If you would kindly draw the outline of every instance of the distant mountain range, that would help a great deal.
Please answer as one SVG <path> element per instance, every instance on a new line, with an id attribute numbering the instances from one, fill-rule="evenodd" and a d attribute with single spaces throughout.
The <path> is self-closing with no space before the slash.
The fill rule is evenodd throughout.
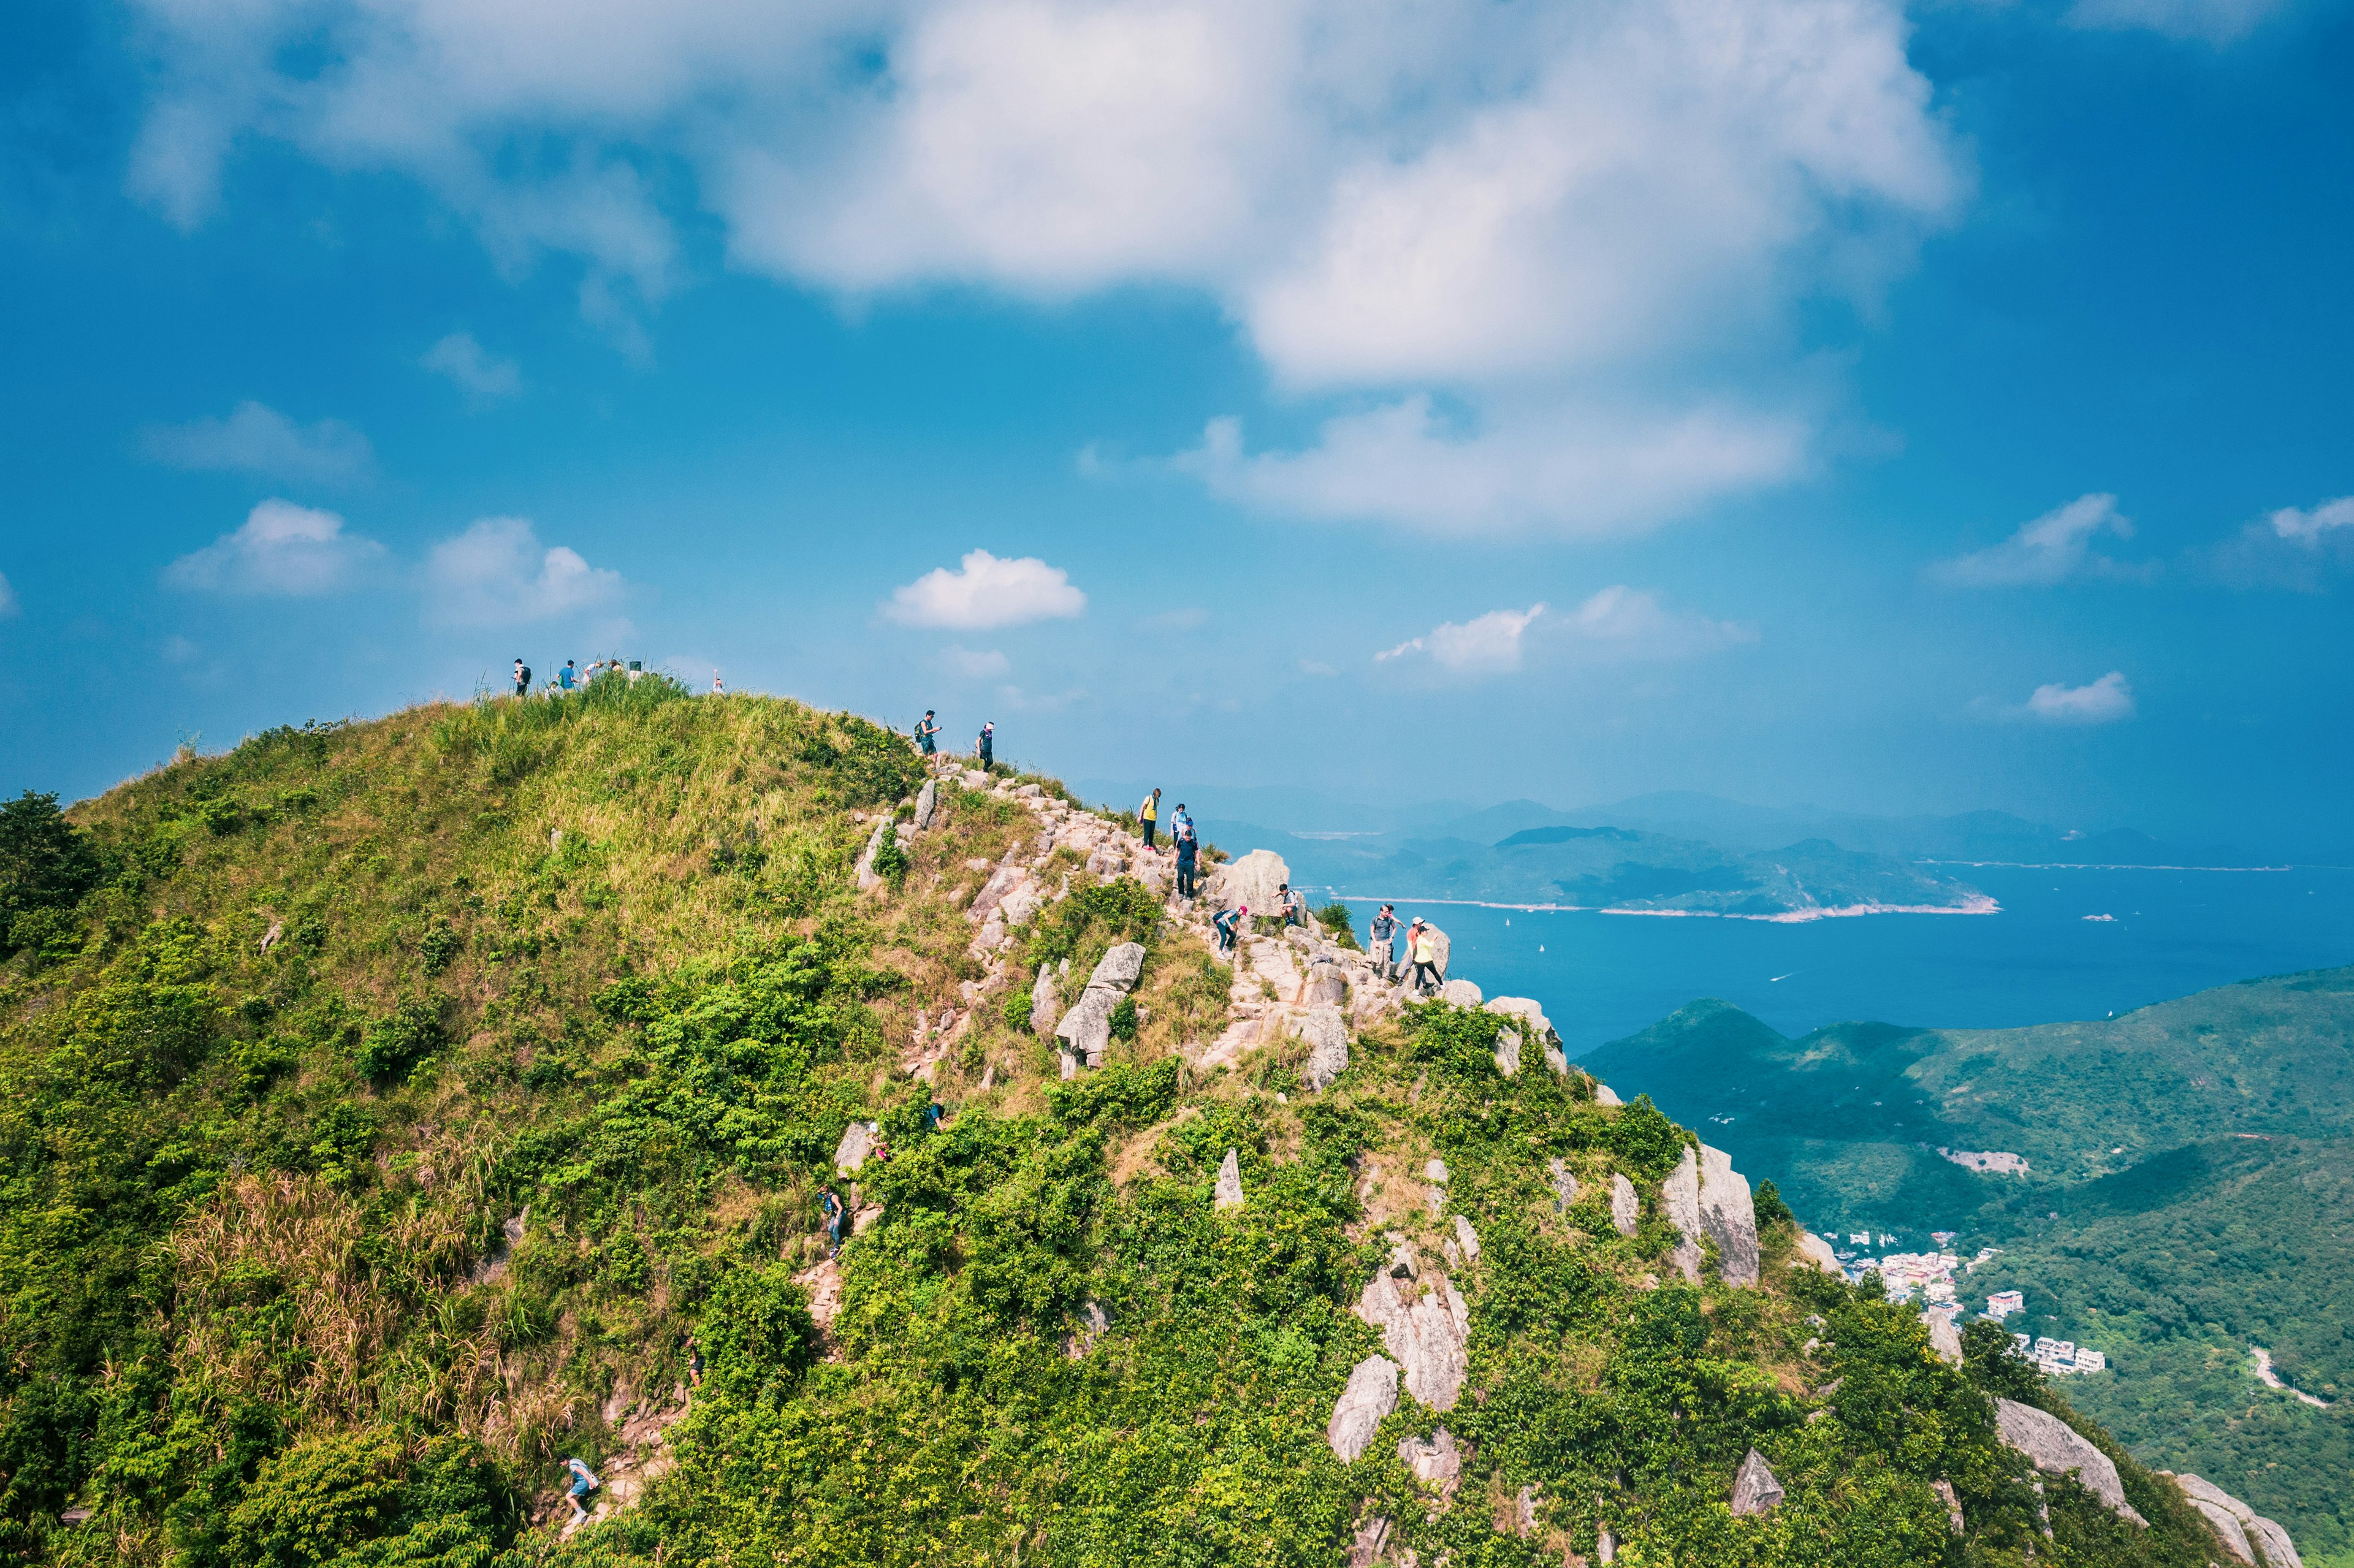
<path id="1" fill-rule="evenodd" d="M 1772 1178 L 1801 1219 L 1819 1231 L 1894 1233 L 1909 1249 L 1936 1228 L 1960 1232 L 1963 1256 L 1986 1245 L 2003 1250 L 1967 1279 L 1966 1301 L 2018 1287 L 2028 1306 L 2012 1328 L 2077 1340 L 2109 1352 L 2112 1372 L 2070 1382 L 2069 1398 L 2109 1425 L 2147 1462 L 2213 1478 L 2290 1523 L 2311 1563 L 2354 1563 L 2354 1301 L 2346 1291 L 2354 1253 L 2354 968 L 2226 986 L 2107 1020 L 1996 1031 L 1931 1031 L 1873 1023 L 1838 1023 L 1793 1041 L 1729 1003 L 1698 1001 L 1639 1034 L 1591 1051 L 1580 1062 L 1628 1098 L 1643 1092 L 1756 1176 Z M 1950 1160 L 1946 1150 L 2012 1153 L 2026 1159 L 2025 1174 L 1982 1174 Z M 2253 1346 L 2296 1388 L 2332 1403 L 2326 1411 L 2261 1385 Z"/>

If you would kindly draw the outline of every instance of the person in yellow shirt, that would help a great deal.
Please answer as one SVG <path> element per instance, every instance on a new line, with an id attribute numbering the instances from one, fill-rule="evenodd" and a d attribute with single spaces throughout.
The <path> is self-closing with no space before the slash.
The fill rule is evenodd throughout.
<path id="1" fill-rule="evenodd" d="M 1144 846 L 1148 852 L 1154 851 L 1159 801 L 1162 791 L 1156 786 L 1141 803 L 1138 810 Z"/>
<path id="2" fill-rule="evenodd" d="M 1432 938 L 1432 927 L 1420 918 L 1416 918 L 1407 935 L 1412 964 L 1409 989 L 1416 994 L 1424 993 L 1426 988 L 1436 989 L 1438 983 L 1436 945 Z"/>

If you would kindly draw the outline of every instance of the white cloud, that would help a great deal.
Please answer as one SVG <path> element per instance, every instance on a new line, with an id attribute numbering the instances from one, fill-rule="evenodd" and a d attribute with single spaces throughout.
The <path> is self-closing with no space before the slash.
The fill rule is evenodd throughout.
<path id="1" fill-rule="evenodd" d="M 364 536 L 345 534 L 342 516 L 273 498 L 254 507 L 243 525 L 207 546 L 174 561 L 164 576 L 167 585 L 179 589 L 262 596 L 310 597 L 334 593 L 353 586 L 387 554 L 381 545 Z"/>
<path id="2" fill-rule="evenodd" d="M 543 620 L 599 608 L 616 599 L 627 586 L 620 572 L 590 567 L 577 551 L 562 546 L 542 547 L 528 519 L 494 516 L 479 520 L 463 533 L 435 545 L 428 556 L 424 573 L 429 609 L 437 620 L 461 624 Z"/>
<path id="3" fill-rule="evenodd" d="M 981 548 L 964 555 L 959 570 L 938 568 L 895 590 L 883 612 L 900 624 L 961 630 L 989 630 L 1051 619 L 1075 618 L 1084 612 L 1087 596 L 1069 582 L 1066 573 L 1034 557 L 1002 559 Z"/>
<path id="4" fill-rule="evenodd" d="M 1218 496 L 1264 513 L 1317 520 L 1377 520 L 1425 531 L 1458 534 L 1535 530 L 1581 537 L 1638 530 L 1732 494 L 1789 481 L 1806 469 L 1808 437 L 1803 422 L 1708 408 L 1651 420 L 1553 408 L 1508 414 L 1475 434 L 1447 429 L 1425 396 L 1325 422 L 1316 445 L 1300 450 L 1245 453 L 1239 422 L 1227 418 L 1210 422 L 1201 446 L 1171 461 L 1174 468 L 1198 477 Z"/>
<path id="5" fill-rule="evenodd" d="M 522 394 L 522 378 L 516 361 L 487 352 L 470 333 L 457 332 L 440 339 L 419 362 L 424 368 L 444 376 L 464 391 L 472 401 L 482 403 L 513 398 Z"/>
<path id="6" fill-rule="evenodd" d="M 365 435 L 341 421 L 326 418 L 304 428 L 260 402 L 241 401 L 227 419 L 200 418 L 183 425 L 151 427 L 143 432 L 143 445 L 151 460 L 188 470 L 247 471 L 284 480 L 331 484 L 355 482 L 367 478 L 374 470 L 374 452 Z"/>
<path id="7" fill-rule="evenodd" d="M 1521 666 L 1522 639 L 1529 627 L 1545 614 L 1548 607 L 1541 601 L 1525 610 L 1497 609 L 1461 623 L 1442 623 L 1430 631 L 1375 655 L 1376 663 L 1416 653 L 1426 654 L 1438 668 L 1456 674 L 1498 673 L 1516 670 Z"/>
<path id="8" fill-rule="evenodd" d="M 1591 652 L 1628 659 L 1673 659 L 1695 656 L 1758 641 L 1755 628 L 1736 622 L 1716 620 L 1700 614 L 1666 609 L 1653 593 L 1616 585 L 1596 592 L 1565 618 L 1565 626 L 1590 644 Z"/>
<path id="9" fill-rule="evenodd" d="M 2009 540 L 1987 549 L 1935 563 L 1927 569 L 1932 580 L 1960 587 L 2052 586 L 2083 576 L 2131 577 L 2146 575 L 2147 568 L 2124 564 L 2093 551 L 2094 541 L 2104 532 L 2124 539 L 2133 537 L 2133 524 L 2116 510 L 2116 497 L 2106 493 L 2090 493 L 2023 524 Z"/>
<path id="10" fill-rule="evenodd" d="M 2225 44 L 2245 36 L 2263 22 L 2285 8 L 2286 0 L 2078 0 L 2067 15 L 2070 24 L 2078 27 L 2106 30 L 2149 29 L 2171 37 Z"/>
<path id="11" fill-rule="evenodd" d="M 2354 529 L 2354 496 L 2346 496 L 2319 505 L 2309 511 L 2285 507 L 2271 514 L 2267 521 L 2275 536 L 2317 549 L 2338 529 Z"/>
<path id="12" fill-rule="evenodd" d="M 21 613 L 21 604 L 5 574 L 0 574 L 0 620 L 13 619 Z"/>
<path id="13" fill-rule="evenodd" d="M 1000 679 L 1011 673 L 1011 662 L 1003 652 L 994 650 L 976 651 L 951 644 L 940 652 L 940 662 L 950 673 L 968 680 L 984 680 Z"/>
<path id="14" fill-rule="evenodd" d="M 2060 725 L 2101 725 L 2130 718 L 2135 714 L 2135 701 L 2127 681 L 2121 672 L 2112 672 L 2085 685 L 2071 687 L 2056 683 L 2039 685 L 2018 712 L 2020 716 Z"/>
<path id="15" fill-rule="evenodd" d="M 2285 588 L 2310 593 L 2323 591 L 2338 571 L 2354 569 L 2354 495 L 2318 503 L 2310 509 L 2281 508 L 2244 526 L 2236 535 L 2193 556 L 2225 584 L 2243 588 Z"/>
<path id="16" fill-rule="evenodd" d="M 609 0 L 559 17 L 534 0 L 133 0 L 148 22 L 159 83 L 133 164 L 133 189 L 188 225 L 217 200 L 221 162 L 247 143 L 273 139 L 337 170 L 405 174 L 472 224 L 503 267 L 520 271 L 550 249 L 583 259 L 582 312 L 642 348 L 642 310 L 681 284 L 679 226 L 715 213 L 734 266 L 855 297 L 947 284 L 1055 299 L 1140 283 L 1196 291 L 1223 310 L 1284 386 L 1369 391 L 1392 401 L 1389 425 L 1327 433 L 1380 440 L 1415 501 L 1345 486 L 1337 461 L 1259 474 L 1270 508 L 1454 527 L 1524 518 L 1575 529 L 1629 526 L 1790 477 L 1807 443 L 1806 418 L 1729 413 L 1723 365 L 1763 360 L 1768 382 L 1787 376 L 1795 307 L 1827 295 L 1870 302 L 1967 194 L 1967 162 L 1906 56 L 1908 25 L 1900 0 L 1605 0 L 1574 8 L 1458 0 Z M 1473 410 L 1479 435 L 1416 434 L 1412 391 L 1444 391 Z M 1616 461 L 1608 420 L 1526 409 L 1627 407 L 1649 407 L 1633 462 Z M 1702 461 L 1689 482 L 1639 460 L 1697 440 Z M 1464 476 L 1482 500 L 1450 503 L 1448 481 Z"/>

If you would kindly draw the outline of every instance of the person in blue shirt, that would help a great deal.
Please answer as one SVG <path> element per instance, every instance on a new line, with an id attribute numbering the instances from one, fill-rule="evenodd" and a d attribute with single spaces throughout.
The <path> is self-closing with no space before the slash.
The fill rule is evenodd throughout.
<path id="1" fill-rule="evenodd" d="M 575 689 L 578 675 L 573 660 L 567 659 L 557 678 L 560 688 L 565 692 L 568 693 Z"/>
<path id="2" fill-rule="evenodd" d="M 1397 969 L 1395 945 L 1399 926 L 1393 905 L 1384 904 L 1369 925 L 1369 938 L 1373 944 L 1370 956 L 1387 979 L 1394 979 Z"/>
<path id="3" fill-rule="evenodd" d="M 601 1481 L 581 1458 L 575 1457 L 567 1459 L 566 1467 L 573 1478 L 566 1495 L 573 1510 L 576 1522 L 588 1518 L 588 1512 L 582 1500 L 587 1495 L 601 1487 Z"/>
<path id="4" fill-rule="evenodd" d="M 936 721 L 934 710 L 927 710 L 923 717 L 915 729 L 914 736 L 922 755 L 928 759 L 936 754 L 936 738 L 940 727 Z"/>
<path id="5" fill-rule="evenodd" d="M 1235 946 L 1238 932 L 1249 916 L 1247 905 L 1238 905 L 1214 916 L 1212 923 L 1217 938 L 1217 948 L 1220 953 L 1231 953 Z"/>
<path id="6" fill-rule="evenodd" d="M 977 754 L 981 769 L 985 771 L 993 766 L 993 745 L 994 730 L 993 720 L 983 724 L 977 741 Z"/>

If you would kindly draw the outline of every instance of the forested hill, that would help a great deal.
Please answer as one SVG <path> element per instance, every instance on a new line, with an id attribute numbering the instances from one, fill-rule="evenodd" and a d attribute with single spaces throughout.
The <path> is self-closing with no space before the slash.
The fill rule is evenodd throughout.
<path id="1" fill-rule="evenodd" d="M 1758 1175 L 1775 1179 L 1802 1219 L 1824 1232 L 1894 1232 L 1916 1247 L 1938 1228 L 1960 1232 L 1963 1251 L 2001 1246 L 2001 1256 L 1970 1275 L 1970 1298 L 2020 1287 L 2029 1310 L 2011 1326 L 2103 1349 L 2114 1370 L 2069 1387 L 2150 1463 L 2196 1471 L 2273 1511 L 2334 1562 L 2354 1562 L 2354 969 L 2335 969 L 2226 986 L 2106 1020 L 1997 1031 L 1930 1031 L 1870 1023 L 1836 1024 L 1793 1041 L 1724 1002 L 1698 1002 L 1642 1033 L 1588 1054 L 1582 1063 L 1627 1091 L 1646 1090 Z M 1981 1174 L 1941 1155 L 1940 1150 L 2014 1152 L 2029 1163 L 2025 1175 Z M 2335 1406 L 2327 1411 L 2261 1383 L 2249 1347 L 2264 1347 L 2284 1380 Z"/>
<path id="2" fill-rule="evenodd" d="M 1231 969 L 1120 823 L 1069 806 L 1052 780 L 926 768 L 905 739 L 851 716 L 611 676 L 567 697 L 417 708 L 371 723 L 272 730 L 218 758 L 188 757 L 69 812 L 27 796 L 0 818 L 0 1553 L 11 1562 L 280 1568 L 562 1564 L 1310 1563 L 2204 1564 L 2224 1550 L 2180 1489 L 2134 1463 L 1988 1333 L 1944 1360 L 1915 1315 L 1808 1266 L 1787 1213 L 1711 1160 L 1703 1236 L 1692 1138 L 1645 1101 L 1610 1105 L 1525 1013 L 1401 999 L 1365 967 L 1344 927 L 1255 935 Z M 592 1524 L 568 1527 L 568 1458 L 599 1474 Z M 829 1194 L 847 1209 L 838 1257 L 825 1234 Z M 2026 1421 L 2046 1467 L 2001 1437 Z"/>

